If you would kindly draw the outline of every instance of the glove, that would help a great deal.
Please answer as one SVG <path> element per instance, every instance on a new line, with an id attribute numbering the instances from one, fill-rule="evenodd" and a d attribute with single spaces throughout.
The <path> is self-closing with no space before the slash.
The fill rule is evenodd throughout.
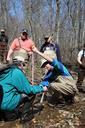
<path id="1" fill-rule="evenodd" d="M 49 90 L 48 89 L 45 85 L 43 88 L 45 92 Z"/>
<path id="2" fill-rule="evenodd" d="M 48 81 L 42 81 L 40 84 L 40 85 L 48 87 L 49 83 Z"/>

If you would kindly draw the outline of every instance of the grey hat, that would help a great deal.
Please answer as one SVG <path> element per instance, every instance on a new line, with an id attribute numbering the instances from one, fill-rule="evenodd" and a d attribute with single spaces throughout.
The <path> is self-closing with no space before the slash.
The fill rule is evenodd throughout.
<path id="1" fill-rule="evenodd" d="M 23 30 L 22 28 L 22 33 L 24 33 L 28 34 L 28 30 L 24 28 Z"/>

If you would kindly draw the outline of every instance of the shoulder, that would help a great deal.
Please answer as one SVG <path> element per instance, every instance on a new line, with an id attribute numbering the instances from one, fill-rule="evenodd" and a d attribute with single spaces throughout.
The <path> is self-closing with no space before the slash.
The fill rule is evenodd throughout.
<path id="1" fill-rule="evenodd" d="M 59 64 L 59 63 L 57 59 L 53 59 L 52 64 L 50 65 L 54 66 Z"/>
<path id="2" fill-rule="evenodd" d="M 35 44 L 33 40 L 29 38 L 28 38 L 26 42 L 27 42 L 28 45 L 34 45 Z"/>
<path id="3" fill-rule="evenodd" d="M 80 52 L 79 50 L 78 56 L 81 56 L 83 54 L 83 50 L 81 50 Z"/>
<path id="4" fill-rule="evenodd" d="M 24 73 L 22 72 L 23 71 L 16 66 L 14 65 L 12 66 L 13 74 L 15 77 L 19 77 L 23 76 Z"/>
<path id="5" fill-rule="evenodd" d="M 12 42 L 11 44 L 14 45 L 18 45 L 19 43 L 20 38 L 15 38 Z"/>
<path id="6" fill-rule="evenodd" d="M 12 41 L 14 42 L 18 42 L 18 40 L 20 39 L 16 38 Z"/>

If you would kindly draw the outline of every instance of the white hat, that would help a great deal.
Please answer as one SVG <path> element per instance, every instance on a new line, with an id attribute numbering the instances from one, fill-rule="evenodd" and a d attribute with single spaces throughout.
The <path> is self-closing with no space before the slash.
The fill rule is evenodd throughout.
<path id="1" fill-rule="evenodd" d="M 47 56 L 52 59 L 57 58 L 55 51 L 53 50 L 47 49 L 49 50 L 44 51 L 44 55 Z M 41 69 L 42 67 L 47 61 L 46 59 L 41 59 Z"/>
<path id="2" fill-rule="evenodd" d="M 26 60 L 21 56 L 15 56 L 14 59 L 16 59 L 16 60 L 24 62 Z"/>

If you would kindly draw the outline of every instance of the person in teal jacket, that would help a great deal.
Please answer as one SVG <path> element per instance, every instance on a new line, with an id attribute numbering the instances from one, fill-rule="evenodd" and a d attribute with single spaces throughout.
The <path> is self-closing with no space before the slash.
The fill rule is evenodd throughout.
<path id="1" fill-rule="evenodd" d="M 22 70 L 15 65 L 10 65 L 12 66 L 8 66 L 8 68 L 6 68 L 1 71 L 0 72 L 0 86 L 2 87 L 3 91 L 3 96 L 0 108 L 2 109 L 0 110 L 8 111 L 12 111 L 16 109 L 22 102 L 23 101 L 27 100 L 26 101 L 26 104 L 28 103 L 28 106 L 26 105 L 26 108 L 28 108 L 27 111 L 29 111 L 29 102 L 30 104 L 29 95 L 33 96 L 32 97 L 32 99 L 34 99 L 33 97 L 35 97 L 35 94 L 45 91 L 47 91 L 47 88 L 42 86 L 37 85 L 33 86 L 31 85 L 29 81 L 26 77 Z M 22 114 L 22 119 L 23 117 L 23 115 L 25 114 Z M 26 119 L 27 121 L 27 117 L 26 115 Z M 25 110 L 24 107 L 23 110 Z M 22 112 L 24 113 L 24 111 Z M 22 120 L 24 120 L 23 118 Z"/>

